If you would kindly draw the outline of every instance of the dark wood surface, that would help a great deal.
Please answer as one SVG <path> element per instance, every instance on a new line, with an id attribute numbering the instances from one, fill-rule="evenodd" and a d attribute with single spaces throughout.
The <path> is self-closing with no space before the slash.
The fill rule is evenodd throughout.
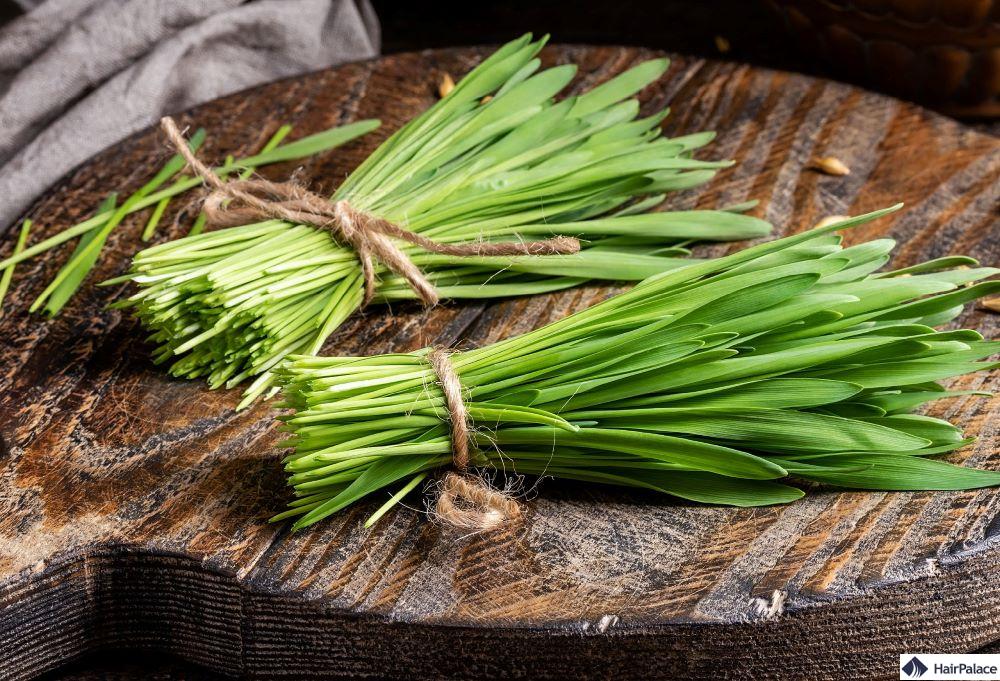
<path id="1" fill-rule="evenodd" d="M 102 308 L 123 290 L 89 287 L 53 322 L 21 312 L 62 263 L 65 253 L 20 267 L 0 327 L 0 668 L 7 678 L 27 678 L 85 655 L 117 648 L 164 651 L 222 674 L 254 677 L 369 676 L 424 678 L 672 677 L 829 678 L 894 675 L 899 651 L 971 651 L 1000 639 L 1000 496 L 999 492 L 878 493 L 822 491 L 790 506 L 745 510 L 687 505 L 654 495 L 547 481 L 540 486 L 523 524 L 490 535 L 466 536 L 443 530 L 414 510 L 399 509 L 369 531 L 360 526 L 379 498 L 296 535 L 265 520 L 286 502 L 270 407 L 264 403 L 235 414 L 238 392 L 209 392 L 200 384 L 168 379 L 151 366 L 141 330 L 130 318 Z M 832 214 L 858 213 L 904 200 L 907 210 L 848 235 L 850 242 L 888 234 L 900 240 L 896 262 L 902 265 L 955 252 L 999 261 L 1000 142 L 911 105 L 830 82 L 733 64 L 678 57 L 668 73 L 642 95 L 648 109 L 672 102 L 668 133 L 714 128 L 721 134 L 708 153 L 740 161 L 710 184 L 671 199 L 674 209 L 761 200 L 756 213 L 773 221 L 779 233 L 799 231 Z M 329 189 L 399 124 L 432 103 L 439 75 L 463 73 L 489 51 L 472 48 L 392 56 L 276 83 L 205 105 L 183 117 L 183 122 L 208 127 L 207 158 L 254 150 L 283 122 L 294 123 L 296 136 L 362 117 L 382 117 L 385 127 L 361 141 L 306 164 L 303 177 Z M 484 344 L 550 322 L 612 293 L 612 287 L 590 287 L 554 295 L 489 303 L 449 303 L 426 312 L 414 306 L 371 310 L 350 320 L 327 347 L 330 353 L 370 353 L 416 349 L 428 343 Z M 149 176 L 167 154 L 154 133 L 147 131 L 103 153 L 59 184 L 29 214 L 49 233 L 81 217 L 111 188 L 129 190 Z M 929 413 L 961 421 L 979 440 L 951 460 L 1000 468 L 997 428 L 1000 399 L 952 400 Z M 581 66 L 575 88 L 587 88 L 656 53 L 634 48 L 561 47 L 546 50 L 548 62 L 573 61 Z M 123 270 L 145 217 L 132 218 L 113 238 L 98 280 Z M 853 169 L 848 177 L 830 177 L 805 169 L 813 156 L 836 155 Z M 996 338 L 999 317 L 974 308 L 959 321 Z M 997 388 L 997 377 L 975 376 L 954 382 L 960 388 Z M 292 167 L 273 167 L 266 175 L 285 178 Z M 700 249 L 702 255 L 723 254 L 732 245 Z"/>

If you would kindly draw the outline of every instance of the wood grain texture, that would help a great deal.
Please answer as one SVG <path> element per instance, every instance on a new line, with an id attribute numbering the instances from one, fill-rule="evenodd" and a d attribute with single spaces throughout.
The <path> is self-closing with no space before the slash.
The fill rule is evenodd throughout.
<path id="1" fill-rule="evenodd" d="M 61 254 L 19 267 L 0 338 L 0 675 L 23 679 L 93 651 L 117 647 L 168 651 L 225 675 L 250 677 L 539 678 L 844 678 L 894 675 L 899 651 L 970 651 L 1000 640 L 1000 496 L 999 492 L 868 493 L 821 490 L 790 506 L 755 509 L 701 507 L 650 494 L 546 480 L 532 495 L 525 523 L 491 535 L 463 536 L 435 526 L 416 510 L 398 509 L 369 531 L 360 524 L 381 497 L 295 535 L 265 521 L 287 501 L 269 405 L 234 413 L 239 391 L 209 392 L 200 384 L 169 379 L 151 366 L 141 330 L 132 319 L 102 308 L 123 290 L 87 288 L 54 322 L 21 313 L 67 256 Z M 914 106 L 835 83 L 745 66 L 677 57 L 668 73 L 642 95 L 647 110 L 673 102 L 668 133 L 719 130 L 709 154 L 739 161 L 708 185 L 672 198 L 672 208 L 706 207 L 759 199 L 758 214 L 774 222 L 779 233 L 798 232 L 828 215 L 859 213 L 905 200 L 907 210 L 847 235 L 850 243 L 887 234 L 899 239 L 898 265 L 954 253 L 999 262 L 1000 142 Z M 283 81 L 212 102 L 182 116 L 182 122 L 208 128 L 207 159 L 255 150 L 285 121 L 300 135 L 360 118 L 381 117 L 385 126 L 365 139 L 305 164 L 303 177 L 328 190 L 401 123 L 431 104 L 440 73 L 462 74 L 489 51 L 477 48 L 398 55 Z M 593 286 L 558 294 L 490 303 L 448 303 L 427 311 L 411 306 L 374 308 L 351 319 L 325 349 L 339 354 L 409 351 L 430 343 L 480 345 L 539 326 L 603 299 L 618 289 Z M 103 153 L 59 183 L 28 214 L 49 233 L 80 218 L 109 190 L 137 187 L 167 155 L 157 135 L 146 131 Z M 959 398 L 933 408 L 932 414 L 962 422 L 979 440 L 951 460 L 1000 469 L 997 399 Z M 654 53 L 639 48 L 547 48 L 545 61 L 579 63 L 576 89 L 591 87 Z M 137 244 L 144 217 L 133 217 L 111 240 L 96 280 L 121 272 Z M 853 172 L 839 179 L 804 170 L 813 156 L 837 155 Z M 958 322 L 996 338 L 1000 317 L 974 308 Z M 997 377 L 973 376 L 954 382 L 962 389 L 1000 387 Z M 268 167 L 265 176 L 283 179 L 293 167 Z M 768 614 L 776 591 L 786 600 L 780 613 Z M 701 255 L 719 255 L 738 246 L 700 248 Z"/>

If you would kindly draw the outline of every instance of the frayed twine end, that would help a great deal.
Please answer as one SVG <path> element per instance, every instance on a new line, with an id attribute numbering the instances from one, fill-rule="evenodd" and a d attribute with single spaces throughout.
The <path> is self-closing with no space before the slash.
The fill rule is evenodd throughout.
<path id="1" fill-rule="evenodd" d="M 509 492 L 495 489 L 482 477 L 449 472 L 440 483 L 440 491 L 433 509 L 429 511 L 433 519 L 453 527 L 477 532 L 494 530 L 521 517 L 521 508 Z"/>

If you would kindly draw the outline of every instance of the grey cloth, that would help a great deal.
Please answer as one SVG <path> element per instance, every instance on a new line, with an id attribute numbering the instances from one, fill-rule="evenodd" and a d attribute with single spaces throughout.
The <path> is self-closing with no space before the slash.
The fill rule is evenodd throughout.
<path id="1" fill-rule="evenodd" d="M 111 144 L 155 122 L 161 116 L 249 86 L 343 62 L 377 56 L 381 44 L 378 23 L 367 0 L 46 0 L 0 30 L 0 231 L 9 226 L 34 199 L 69 170 Z"/>

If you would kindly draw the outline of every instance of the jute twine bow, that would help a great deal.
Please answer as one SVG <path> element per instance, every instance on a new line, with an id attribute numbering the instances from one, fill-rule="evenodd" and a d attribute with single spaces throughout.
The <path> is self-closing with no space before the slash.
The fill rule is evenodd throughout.
<path id="1" fill-rule="evenodd" d="M 507 495 L 491 487 L 483 478 L 466 473 L 470 460 L 469 445 L 470 437 L 469 419 L 462 394 L 461 384 L 446 351 L 436 347 L 429 354 L 427 358 L 438 379 L 444 395 L 450 421 L 454 471 L 447 473 L 441 484 L 434 515 L 443 521 L 455 527 L 477 531 L 491 530 L 508 521 L 516 519 L 521 513 L 518 503 Z"/>
<path id="2" fill-rule="evenodd" d="M 274 218 L 324 229 L 352 247 L 361 262 L 365 284 L 364 304 L 369 304 L 375 292 L 376 284 L 373 258 L 404 279 L 426 305 L 434 305 L 439 299 L 438 293 L 420 270 L 403 251 L 392 242 L 389 237 L 410 243 L 430 252 L 461 257 L 571 254 L 579 251 L 580 245 L 576 238 L 557 237 L 541 241 L 522 242 L 446 244 L 436 242 L 375 215 L 355 209 L 345 199 L 333 203 L 293 182 L 276 183 L 263 179 L 225 181 L 196 158 L 171 116 L 160 119 L 162 130 L 190 167 L 212 190 L 204 201 L 203 208 L 208 224 L 220 227 L 242 225 Z"/>

